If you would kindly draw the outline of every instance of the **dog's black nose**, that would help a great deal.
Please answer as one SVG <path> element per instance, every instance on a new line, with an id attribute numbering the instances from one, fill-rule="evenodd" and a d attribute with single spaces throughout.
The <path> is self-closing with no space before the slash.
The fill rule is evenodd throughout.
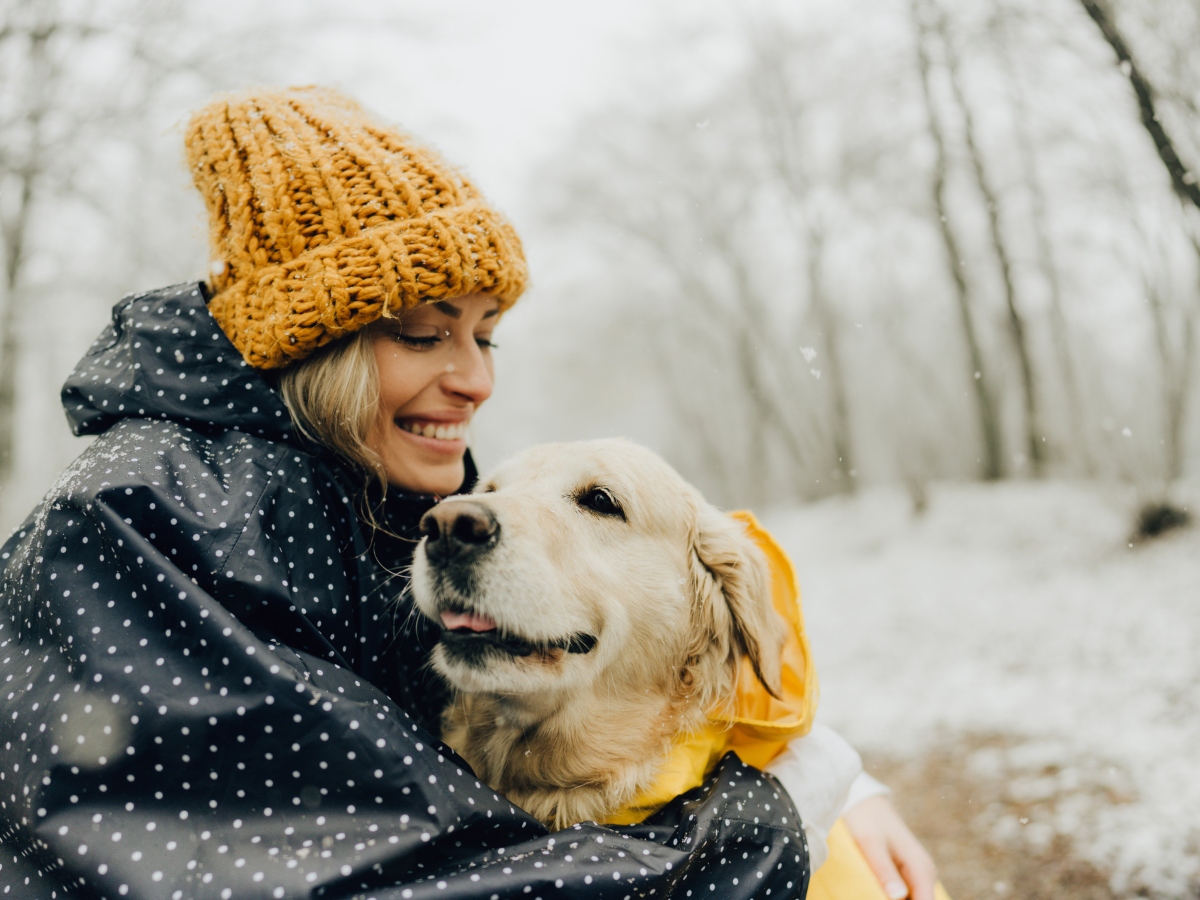
<path id="1" fill-rule="evenodd" d="M 469 501 L 456 500 L 439 504 L 424 515 L 420 522 L 420 530 L 426 539 L 425 552 L 431 560 L 442 563 L 464 558 L 490 548 L 498 540 L 500 525 L 491 511 L 481 504 Z"/>

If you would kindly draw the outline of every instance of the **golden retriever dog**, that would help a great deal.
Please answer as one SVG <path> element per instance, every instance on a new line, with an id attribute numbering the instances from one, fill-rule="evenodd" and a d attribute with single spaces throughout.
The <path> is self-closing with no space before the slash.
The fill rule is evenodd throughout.
<path id="1" fill-rule="evenodd" d="M 652 784 L 676 736 L 701 727 L 711 711 L 733 700 L 741 658 L 748 657 L 762 684 L 777 695 L 784 624 L 772 607 L 766 562 L 739 522 L 717 511 L 656 454 L 626 440 L 537 445 L 503 465 L 468 495 L 450 497 L 425 515 L 413 566 L 412 587 L 417 609 L 444 629 L 431 663 L 455 690 L 443 720 L 443 737 L 489 785 L 544 822 L 559 828 L 584 820 L 604 820 Z"/>

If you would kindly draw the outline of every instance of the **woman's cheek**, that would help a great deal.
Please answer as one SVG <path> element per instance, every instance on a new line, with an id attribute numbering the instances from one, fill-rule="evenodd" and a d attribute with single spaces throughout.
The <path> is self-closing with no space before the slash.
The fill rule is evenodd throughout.
<path id="1" fill-rule="evenodd" d="M 376 351 L 380 388 L 381 414 L 390 420 L 401 407 L 410 401 L 421 391 L 422 385 L 431 382 L 434 377 L 429 371 L 431 360 L 421 359 L 421 354 L 405 352 L 390 340 L 376 341 Z"/>

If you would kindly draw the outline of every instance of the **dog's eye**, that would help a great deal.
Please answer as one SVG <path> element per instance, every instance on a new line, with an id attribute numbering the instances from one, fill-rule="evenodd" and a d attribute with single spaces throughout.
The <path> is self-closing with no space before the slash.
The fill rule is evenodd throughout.
<path id="1" fill-rule="evenodd" d="M 605 516 L 610 516 L 624 520 L 625 515 L 621 507 L 607 490 L 599 487 L 594 487 L 578 495 L 577 501 L 579 505 Z"/>

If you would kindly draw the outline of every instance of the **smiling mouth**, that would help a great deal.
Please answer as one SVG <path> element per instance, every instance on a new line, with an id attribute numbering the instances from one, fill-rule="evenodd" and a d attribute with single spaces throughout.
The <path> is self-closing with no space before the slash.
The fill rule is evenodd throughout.
<path id="1" fill-rule="evenodd" d="M 475 662 L 483 653 L 493 649 L 513 657 L 526 657 L 535 654 L 547 655 L 556 652 L 560 653 L 588 654 L 596 645 L 596 638 L 590 634 L 580 633 L 553 640 L 532 640 L 502 632 L 490 618 L 478 613 L 459 610 L 441 612 L 443 631 L 440 640 L 447 651 Z"/>
<path id="2" fill-rule="evenodd" d="M 411 419 L 409 420 L 397 420 L 395 424 L 401 429 L 418 436 L 445 441 L 455 441 L 462 440 L 465 436 L 468 424 L 467 422 L 450 423 L 437 423 Z"/>

